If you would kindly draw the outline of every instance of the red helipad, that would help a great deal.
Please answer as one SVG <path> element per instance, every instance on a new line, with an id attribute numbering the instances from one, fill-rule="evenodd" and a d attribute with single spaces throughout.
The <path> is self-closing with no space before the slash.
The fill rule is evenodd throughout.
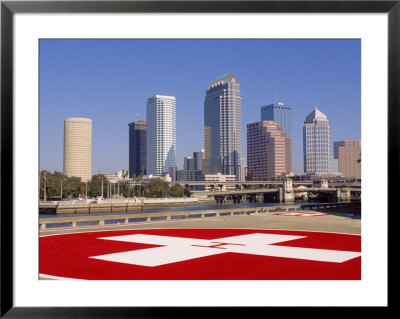
<path id="1" fill-rule="evenodd" d="M 39 265 L 40 275 L 65 278 L 101 280 L 314 280 L 361 280 L 361 237 L 356 235 L 320 232 L 254 229 L 141 229 L 136 230 L 104 231 L 45 236 L 40 237 Z"/>

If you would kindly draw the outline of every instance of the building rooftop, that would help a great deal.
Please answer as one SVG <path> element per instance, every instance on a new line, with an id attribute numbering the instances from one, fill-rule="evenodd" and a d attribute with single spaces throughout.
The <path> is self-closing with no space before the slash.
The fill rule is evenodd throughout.
<path id="1" fill-rule="evenodd" d="M 313 111 L 306 117 L 305 123 L 313 123 L 311 122 L 315 119 L 320 120 L 327 120 L 327 116 L 323 113 L 316 108 L 318 107 L 315 107 Z"/>
<path id="2" fill-rule="evenodd" d="M 135 122 L 128 123 L 128 126 L 135 125 L 147 125 L 147 122 L 143 120 L 139 120 L 137 121 L 133 121 Z"/>
<path id="3" fill-rule="evenodd" d="M 73 118 L 65 118 L 64 121 L 84 121 L 91 122 L 92 120 L 88 118 L 82 118 L 77 117 Z"/>
<path id="4" fill-rule="evenodd" d="M 177 98 L 173 96 L 169 96 L 156 94 L 157 95 L 151 96 L 153 97 L 148 98 L 148 100 L 156 98 L 160 98 L 173 99 L 175 100 Z"/>
<path id="5" fill-rule="evenodd" d="M 233 82 L 238 83 L 238 81 L 234 73 L 231 73 L 231 74 L 223 76 L 218 79 L 211 82 L 210 83 L 208 89 L 209 89 L 214 85 L 219 83 L 222 84 L 229 82 Z"/>

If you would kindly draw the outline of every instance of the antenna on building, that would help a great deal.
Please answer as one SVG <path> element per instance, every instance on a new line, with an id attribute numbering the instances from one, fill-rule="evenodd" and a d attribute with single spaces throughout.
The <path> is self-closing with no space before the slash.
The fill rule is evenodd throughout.
<path id="1" fill-rule="evenodd" d="M 136 109 L 137 113 L 136 111 L 137 122 L 139 120 L 139 116 L 138 107 L 136 104 Z"/>
<path id="2" fill-rule="evenodd" d="M 275 92 L 274 95 L 274 99 L 275 105 L 278 101 L 277 92 Z"/>

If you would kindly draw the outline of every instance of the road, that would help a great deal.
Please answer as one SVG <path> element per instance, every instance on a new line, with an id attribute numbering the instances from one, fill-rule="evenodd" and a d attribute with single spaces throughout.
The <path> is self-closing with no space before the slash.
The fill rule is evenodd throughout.
<path id="1" fill-rule="evenodd" d="M 181 220 L 141 222 L 127 224 L 98 226 L 84 226 L 75 228 L 49 229 L 40 232 L 40 236 L 47 235 L 73 233 L 91 231 L 99 231 L 121 229 L 150 229 L 173 228 L 227 228 L 274 229 L 297 230 L 311 231 L 334 232 L 350 234 L 361 234 L 361 222 L 360 207 L 343 207 L 339 208 L 320 209 L 311 211 L 300 211 L 299 214 L 303 214 L 307 212 L 320 213 L 325 215 L 289 215 L 277 215 L 273 213 L 264 214 L 242 215 L 200 218 Z"/>

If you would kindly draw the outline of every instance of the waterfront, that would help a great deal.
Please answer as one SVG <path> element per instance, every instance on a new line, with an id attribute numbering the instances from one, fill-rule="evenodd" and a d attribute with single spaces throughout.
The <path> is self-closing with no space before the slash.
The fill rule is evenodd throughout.
<path id="1" fill-rule="evenodd" d="M 235 204 L 231 203 L 225 204 L 213 204 L 209 203 L 205 204 L 204 203 L 200 203 L 196 205 L 180 205 L 170 204 L 162 207 L 158 206 L 154 206 L 144 207 L 144 211 L 132 211 L 130 212 L 122 211 L 94 213 L 64 214 L 62 214 L 62 217 L 92 216 L 111 215 L 132 214 L 153 213 L 169 211 L 197 211 L 218 209 L 241 208 L 253 208 L 269 206 L 284 206 L 296 204 L 311 204 L 308 202 L 302 202 L 300 203 L 243 203 Z M 45 218 L 60 217 L 60 214 L 39 214 L 39 218 Z"/>

